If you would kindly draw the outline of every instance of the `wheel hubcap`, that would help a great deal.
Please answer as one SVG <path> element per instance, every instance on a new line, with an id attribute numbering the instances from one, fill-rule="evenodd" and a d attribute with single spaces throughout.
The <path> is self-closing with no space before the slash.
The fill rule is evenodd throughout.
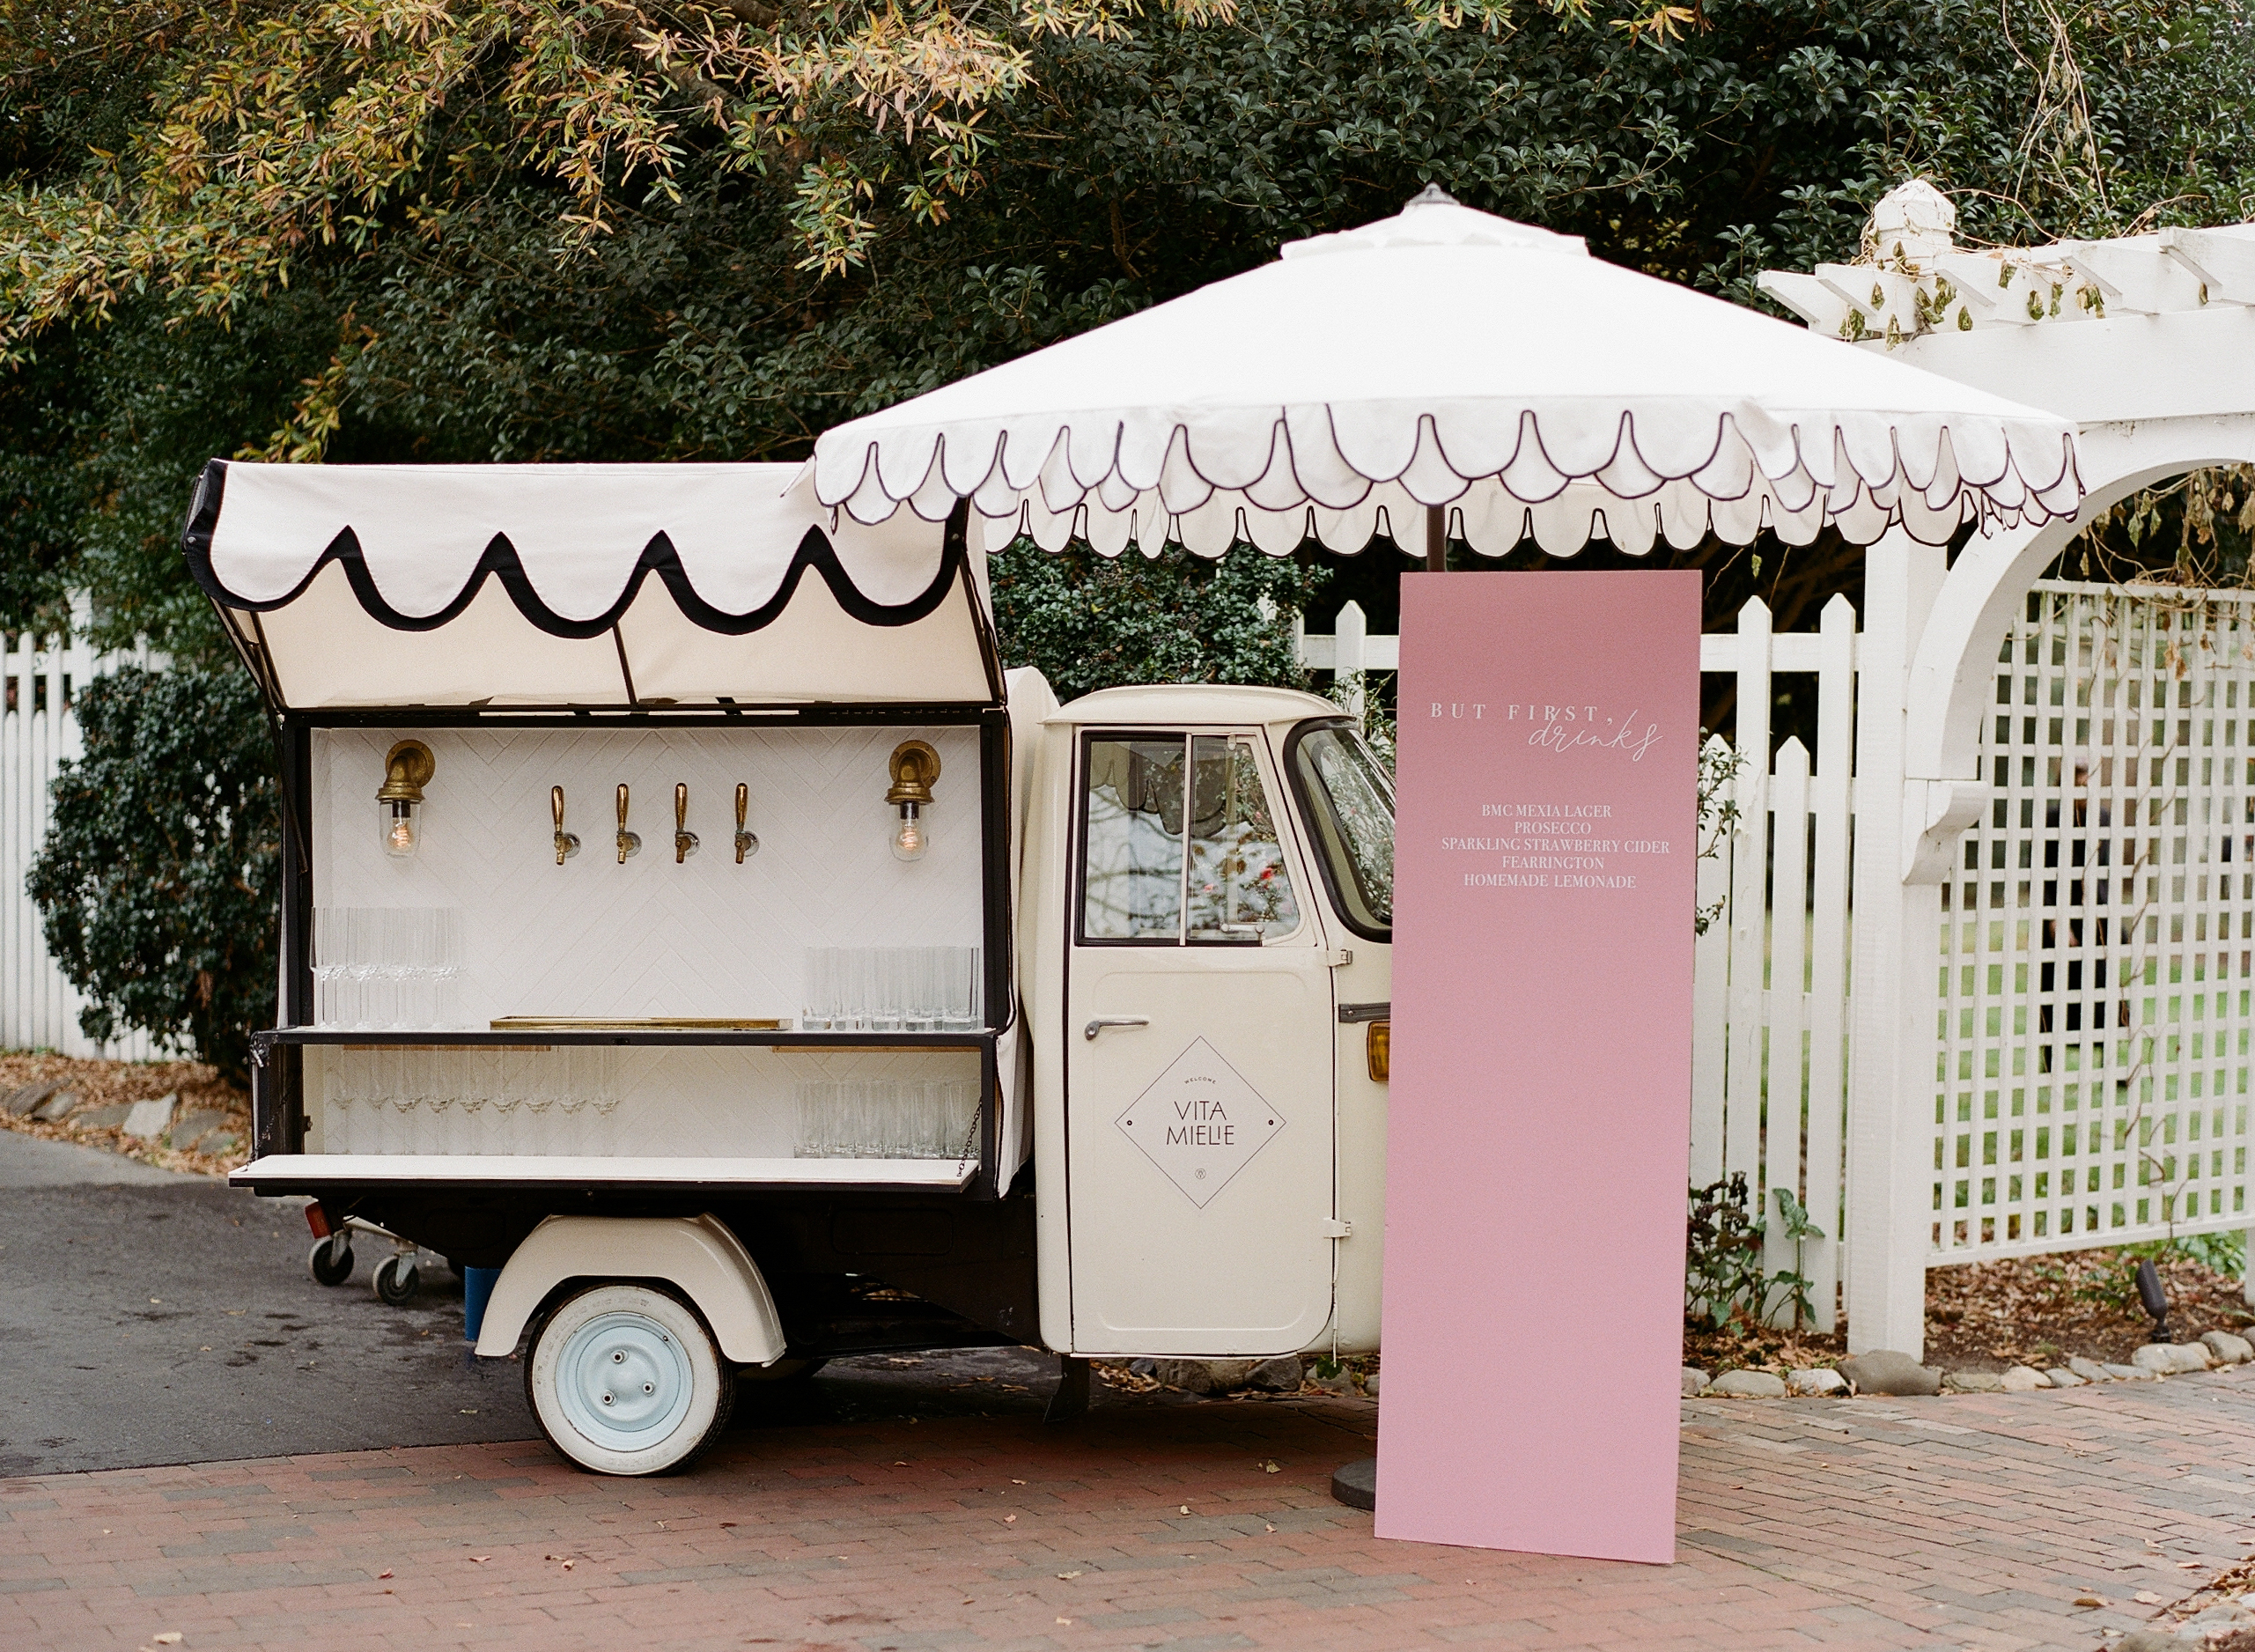
<path id="1" fill-rule="evenodd" d="M 660 1444 L 680 1425 L 690 1408 L 695 1376 L 683 1348 L 664 1326 L 648 1316 L 629 1311 L 601 1315 L 571 1334 L 559 1357 L 556 1372 L 558 1395 L 567 1419 L 578 1432 L 603 1449 L 623 1452 L 645 1449 Z"/>

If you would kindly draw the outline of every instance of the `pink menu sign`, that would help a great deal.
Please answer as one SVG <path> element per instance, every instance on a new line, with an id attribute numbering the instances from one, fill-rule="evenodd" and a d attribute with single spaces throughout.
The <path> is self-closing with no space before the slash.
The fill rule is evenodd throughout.
<path id="1" fill-rule="evenodd" d="M 1701 575 L 1655 572 L 1452 572 L 1404 576 L 1402 598 L 1394 972 L 1376 1534 L 1389 1538 L 1663 1563 L 1674 1559 L 1691 1064 Z"/>

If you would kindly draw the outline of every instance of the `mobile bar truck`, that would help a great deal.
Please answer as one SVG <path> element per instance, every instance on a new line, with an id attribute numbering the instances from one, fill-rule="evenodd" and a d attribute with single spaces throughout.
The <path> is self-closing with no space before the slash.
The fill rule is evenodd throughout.
<path id="1" fill-rule="evenodd" d="M 557 1449 L 590 1470 L 643 1475 L 685 1464 L 726 1425 L 739 1376 L 856 1353 L 1007 1343 L 1087 1356 L 1264 1356 L 1376 1346 L 1389 996 L 1392 801 L 1389 782 L 1330 702 L 1284 690 L 1187 686 L 1112 689 L 1060 707 L 1037 672 L 1003 671 L 965 504 L 940 524 L 904 513 L 873 528 L 818 505 L 794 466 L 335 468 L 211 462 L 196 485 L 186 555 L 273 713 L 285 801 L 277 1023 L 254 1041 L 255 1157 L 231 1179 L 263 1195 L 303 1194 L 317 1235 L 370 1226 L 497 1275 L 472 1335 L 481 1357 L 521 1356 L 532 1411 Z"/>

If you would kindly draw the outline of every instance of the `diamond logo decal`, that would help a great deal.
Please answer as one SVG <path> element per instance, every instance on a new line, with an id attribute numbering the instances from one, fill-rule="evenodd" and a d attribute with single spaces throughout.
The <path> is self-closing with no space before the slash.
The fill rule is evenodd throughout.
<path id="1" fill-rule="evenodd" d="M 1204 1208 L 1282 1128 L 1286 1120 L 1200 1036 L 1116 1120 L 1116 1126 L 1198 1207 Z"/>

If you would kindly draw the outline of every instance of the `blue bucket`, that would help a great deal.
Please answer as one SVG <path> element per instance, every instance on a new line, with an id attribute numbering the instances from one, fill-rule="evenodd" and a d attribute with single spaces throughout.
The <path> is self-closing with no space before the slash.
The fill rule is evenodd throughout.
<path id="1" fill-rule="evenodd" d="M 475 1345 L 481 1333 L 483 1318 L 496 1282 L 502 1270 L 497 1268 L 466 1266 L 463 1270 L 465 1339 Z"/>

